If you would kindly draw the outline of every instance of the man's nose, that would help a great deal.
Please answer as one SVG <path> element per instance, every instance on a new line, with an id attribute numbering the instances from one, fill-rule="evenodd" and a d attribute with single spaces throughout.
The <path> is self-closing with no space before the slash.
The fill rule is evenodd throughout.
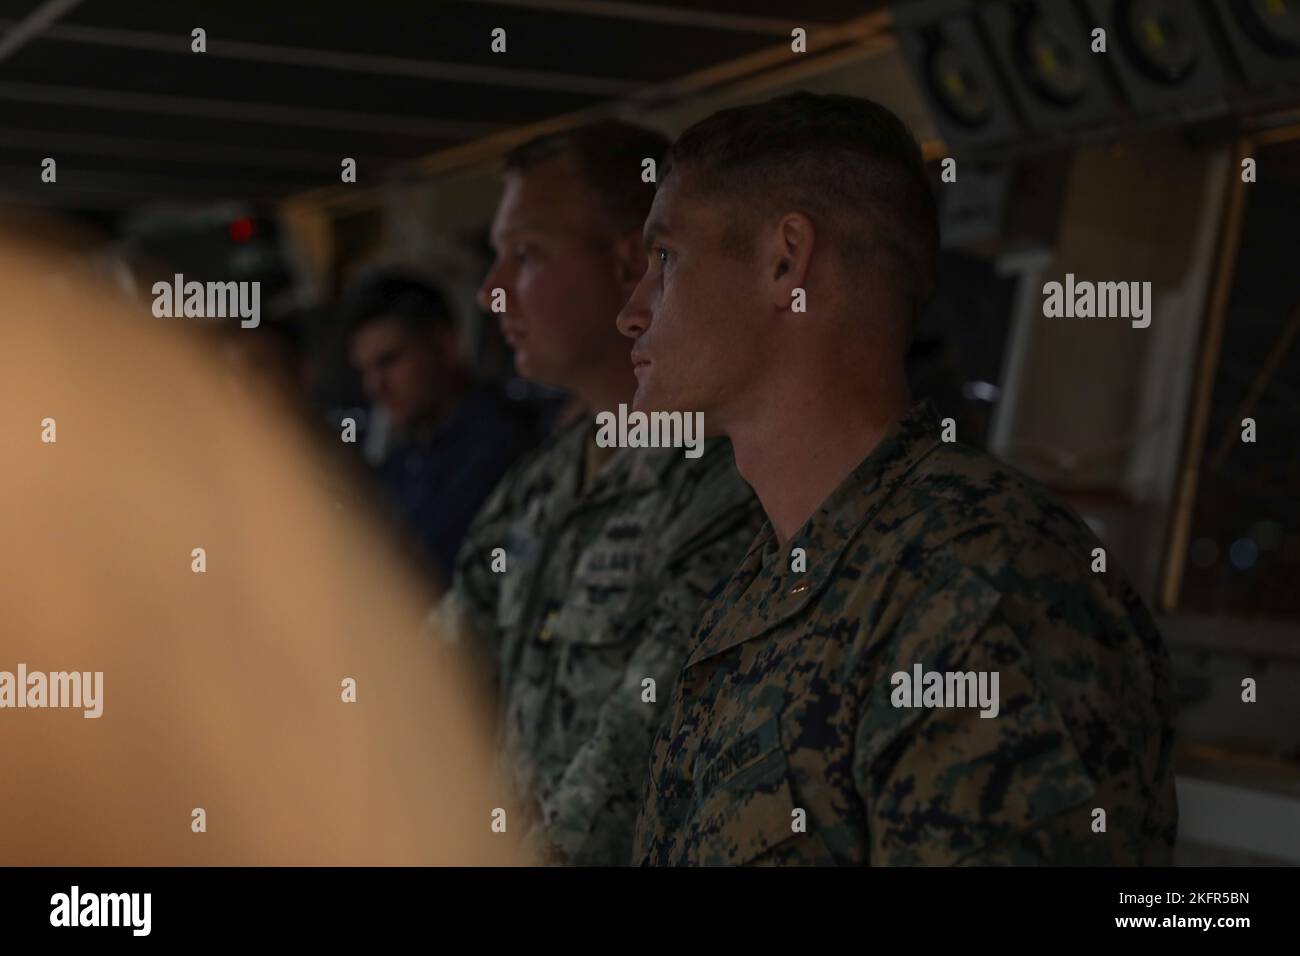
<path id="1" fill-rule="evenodd" d="M 647 330 L 652 321 L 647 284 L 650 273 L 648 269 L 618 315 L 616 321 L 619 331 L 629 338 L 636 339 Z"/>

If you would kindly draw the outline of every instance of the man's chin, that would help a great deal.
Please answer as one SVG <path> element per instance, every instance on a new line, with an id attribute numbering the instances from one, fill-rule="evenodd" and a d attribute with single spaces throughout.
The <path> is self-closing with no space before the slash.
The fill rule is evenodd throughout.
<path id="1" fill-rule="evenodd" d="M 685 413 L 686 411 L 681 405 L 674 403 L 671 396 L 661 396 L 654 392 L 646 392 L 639 389 L 635 394 L 629 407 L 629 411 L 641 412 L 648 415 L 654 413 Z"/>
<path id="2" fill-rule="evenodd" d="M 671 395 L 665 396 L 642 385 L 636 391 L 629 405 L 629 412 L 639 412 L 649 415 L 655 413 L 679 413 L 683 415 L 694 415 L 699 407 L 686 407 L 674 399 Z M 707 414 L 703 418 L 705 438 L 712 438 L 725 433 L 713 427 Z"/>
<path id="3" fill-rule="evenodd" d="M 555 376 L 549 373 L 544 369 L 539 369 L 537 362 L 533 360 L 527 352 L 516 352 L 514 366 L 517 376 L 535 385 L 551 388 L 563 388 L 553 383 Z"/>
<path id="4" fill-rule="evenodd" d="M 654 411 L 664 410 L 654 399 L 653 393 L 648 391 L 643 387 L 638 387 L 630 403 L 629 411 L 642 412 L 648 414 Z"/>
<path id="5" fill-rule="evenodd" d="M 536 362 L 531 360 L 527 353 L 516 352 L 514 363 L 515 374 L 530 383 L 545 388 L 572 392 L 572 387 L 565 383 L 565 376 L 543 368 L 539 368 Z"/>

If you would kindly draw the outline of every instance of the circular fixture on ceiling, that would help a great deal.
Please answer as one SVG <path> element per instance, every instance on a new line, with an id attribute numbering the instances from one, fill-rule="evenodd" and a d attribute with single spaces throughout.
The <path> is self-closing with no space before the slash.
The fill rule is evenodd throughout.
<path id="1" fill-rule="evenodd" d="M 929 86 L 937 101 L 954 120 L 970 128 L 978 128 L 988 123 L 992 116 L 993 106 L 984 88 L 984 84 L 967 54 L 949 43 L 941 41 L 930 51 L 927 67 Z"/>
<path id="2" fill-rule="evenodd" d="M 1230 5 L 1237 15 L 1245 31 L 1259 46 L 1276 55 L 1289 58 L 1300 57 L 1300 2 L 1296 0 L 1241 0 Z"/>
<path id="3" fill-rule="evenodd" d="M 1018 64 L 1031 88 L 1041 97 L 1055 106 L 1069 108 L 1082 100 L 1087 90 L 1087 78 L 1080 60 L 1080 51 L 1087 48 L 1081 37 L 1079 43 L 1071 44 L 1065 31 L 1056 23 L 1042 16 L 1037 8 L 1025 8 L 1016 27 L 1013 46 Z"/>
<path id="4" fill-rule="evenodd" d="M 1187 3 L 1174 0 L 1121 0 L 1117 20 L 1122 45 L 1136 67 L 1151 80 L 1166 84 L 1177 84 L 1186 79 L 1196 67 L 1198 55 L 1193 24 L 1188 19 L 1196 13 Z"/>

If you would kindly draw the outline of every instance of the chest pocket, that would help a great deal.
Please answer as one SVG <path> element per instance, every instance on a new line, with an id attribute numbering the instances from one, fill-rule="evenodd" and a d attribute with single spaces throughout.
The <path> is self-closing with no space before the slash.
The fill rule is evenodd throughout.
<path id="1" fill-rule="evenodd" d="M 651 569 L 645 567 L 648 557 L 644 549 L 602 547 L 598 545 L 586 550 L 576 565 L 567 598 L 562 606 L 550 618 L 552 637 L 567 644 L 596 647 L 618 644 L 633 636 L 654 597 L 652 585 L 645 576 Z"/>
<path id="2" fill-rule="evenodd" d="M 644 620 L 648 604 L 654 598 L 646 584 L 621 567 L 601 571 L 580 567 L 565 603 L 548 616 L 543 630 L 554 686 L 553 732 L 566 749 L 574 749 L 595 735 L 602 706 L 615 694 L 627 695 L 627 706 L 646 706 L 640 703 L 640 673 L 628 675 L 631 658 L 647 632 Z"/>
<path id="3" fill-rule="evenodd" d="M 805 814 L 799 814 L 790 783 L 787 760 L 779 738 L 779 718 L 774 717 L 727 743 L 714 758 L 698 770 L 695 779 L 697 808 L 686 828 L 692 836 L 688 862 L 699 865 L 781 864 L 790 865 L 810 865 L 835 863 L 819 834 L 812 830 Z M 796 820 L 802 815 L 804 832 L 795 831 Z"/>

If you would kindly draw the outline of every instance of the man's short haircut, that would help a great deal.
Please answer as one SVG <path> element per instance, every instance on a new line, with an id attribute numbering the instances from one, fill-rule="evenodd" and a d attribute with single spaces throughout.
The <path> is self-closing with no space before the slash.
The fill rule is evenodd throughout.
<path id="1" fill-rule="evenodd" d="M 397 318 L 411 331 L 424 331 L 435 326 L 455 327 L 454 318 L 444 297 L 429 283 L 398 270 L 384 269 L 370 272 L 359 277 L 344 293 L 339 307 L 342 329 L 348 339 L 369 322 L 382 318 Z"/>
<path id="2" fill-rule="evenodd" d="M 657 131 L 622 121 L 610 119 L 539 136 L 515 148 L 505 157 L 506 172 L 522 172 L 558 156 L 569 155 L 575 162 L 581 180 L 599 199 L 614 230 L 620 233 L 642 229 L 654 197 L 654 184 L 642 181 L 644 159 L 653 159 L 657 168 L 670 144 L 668 138 Z"/>
<path id="3" fill-rule="evenodd" d="M 747 259 L 753 253 L 754 234 L 761 220 L 795 210 L 811 217 L 820 237 L 828 235 L 852 275 L 883 254 L 894 259 L 888 271 L 902 279 L 914 319 L 931 297 L 936 280 L 939 234 L 937 213 L 918 143 L 898 117 L 883 106 L 864 98 L 797 92 L 758 104 L 723 110 L 691 126 L 672 145 L 660 174 L 661 185 L 674 170 L 690 170 L 706 196 L 727 198 L 740 214 L 730 223 L 725 240 L 728 252 Z"/>

